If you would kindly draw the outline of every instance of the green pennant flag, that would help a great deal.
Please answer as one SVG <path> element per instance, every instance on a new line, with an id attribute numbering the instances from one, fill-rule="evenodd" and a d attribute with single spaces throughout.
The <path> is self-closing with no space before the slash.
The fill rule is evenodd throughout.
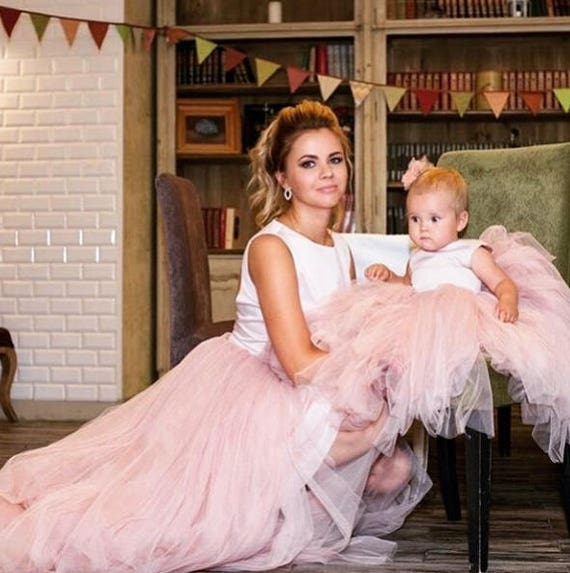
<path id="1" fill-rule="evenodd" d="M 34 28 L 39 41 L 41 42 L 46 29 L 48 24 L 50 20 L 50 17 L 42 14 L 30 13 L 30 18 L 32 22 Z"/>
<path id="2" fill-rule="evenodd" d="M 560 104 L 565 112 L 568 112 L 570 109 L 570 88 L 554 88 L 553 91 Z"/>
<path id="3" fill-rule="evenodd" d="M 131 44 L 133 39 L 132 28 L 129 26 L 122 24 L 115 24 L 115 27 L 125 46 L 127 47 Z"/>

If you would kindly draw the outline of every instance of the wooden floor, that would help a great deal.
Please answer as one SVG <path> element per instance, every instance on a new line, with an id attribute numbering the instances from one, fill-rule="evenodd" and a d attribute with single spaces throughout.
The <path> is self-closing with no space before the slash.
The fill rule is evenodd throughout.
<path id="1" fill-rule="evenodd" d="M 563 513 L 560 507 L 558 488 L 559 467 L 551 463 L 531 440 L 529 429 L 520 425 L 516 413 L 513 419 L 513 450 L 510 458 L 500 458 L 494 451 L 493 464 L 493 489 L 491 514 L 490 573 L 570 573 L 570 544 Z M 436 485 L 400 530 L 390 537 L 400 545 L 393 563 L 381 567 L 365 568 L 320 566 L 310 567 L 292 567 L 296 573 L 311 572 L 362 571 L 412 573 L 468 572 L 468 565 L 465 518 L 460 522 L 452 523 L 446 522 L 437 485 L 435 445 L 431 444 L 430 473 Z M 20 451 L 45 445 L 62 437 L 75 429 L 78 424 L 66 422 L 33 422 L 14 424 L 0 422 L 0 464 L 4 463 L 10 456 Z M 463 484 L 463 454 L 461 446 L 459 450 L 460 483 Z"/>

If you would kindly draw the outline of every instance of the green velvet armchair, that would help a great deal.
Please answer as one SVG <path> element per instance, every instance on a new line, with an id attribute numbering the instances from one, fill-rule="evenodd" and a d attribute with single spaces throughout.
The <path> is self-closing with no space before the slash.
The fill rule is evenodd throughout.
<path id="1" fill-rule="evenodd" d="M 555 258 L 554 262 L 566 282 L 570 280 L 570 142 L 509 149 L 456 151 L 442 154 L 437 165 L 456 168 L 468 182 L 470 219 L 465 237 L 478 237 L 484 229 L 493 224 L 502 224 L 510 231 L 526 231 L 532 233 Z M 491 453 L 488 436 L 470 430 L 466 436 L 466 462 L 469 553 L 472 571 L 486 571 L 488 564 L 488 547 Z M 455 464 L 455 441 L 438 438 L 438 455 L 441 477 L 441 487 L 448 519 L 460 519 L 460 511 Z M 511 399 L 507 390 L 507 379 L 491 370 L 494 404 L 497 409 L 499 452 L 509 454 Z M 570 447 L 566 445 L 564 460 L 561 469 L 561 497 L 568 525 L 570 530 Z"/>

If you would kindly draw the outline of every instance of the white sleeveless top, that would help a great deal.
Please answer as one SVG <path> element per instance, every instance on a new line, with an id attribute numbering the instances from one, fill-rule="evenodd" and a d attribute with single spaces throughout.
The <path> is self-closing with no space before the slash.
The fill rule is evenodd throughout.
<path id="1" fill-rule="evenodd" d="M 434 252 L 419 250 L 413 250 L 410 259 L 410 268 L 413 288 L 417 291 L 423 291 L 432 290 L 444 284 L 450 284 L 476 292 L 481 292 L 481 281 L 471 269 L 471 262 L 473 254 L 479 247 L 488 247 L 484 242 L 474 239 L 459 239 Z"/>
<path id="2" fill-rule="evenodd" d="M 236 299 L 237 315 L 233 331 L 229 339 L 239 346 L 258 356 L 268 352 L 270 343 L 264 320 L 261 311 L 256 288 L 250 276 L 247 262 L 249 246 L 256 237 L 263 234 L 271 234 L 279 236 L 289 249 L 294 260 L 299 287 L 299 292 L 302 310 L 306 312 L 323 303 L 327 297 L 339 289 L 350 284 L 350 252 L 347 244 L 338 233 L 332 233 L 334 246 L 325 246 L 314 242 L 274 219 L 248 241 L 244 254 L 241 270 L 240 286 Z"/>

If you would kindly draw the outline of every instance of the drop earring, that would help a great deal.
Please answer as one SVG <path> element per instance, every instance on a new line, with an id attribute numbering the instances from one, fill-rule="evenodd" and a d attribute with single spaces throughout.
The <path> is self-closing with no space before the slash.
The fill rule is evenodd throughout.
<path id="1" fill-rule="evenodd" d="M 283 191 L 283 195 L 284 199 L 288 202 L 291 200 L 292 196 L 292 191 L 290 187 L 286 187 Z"/>

